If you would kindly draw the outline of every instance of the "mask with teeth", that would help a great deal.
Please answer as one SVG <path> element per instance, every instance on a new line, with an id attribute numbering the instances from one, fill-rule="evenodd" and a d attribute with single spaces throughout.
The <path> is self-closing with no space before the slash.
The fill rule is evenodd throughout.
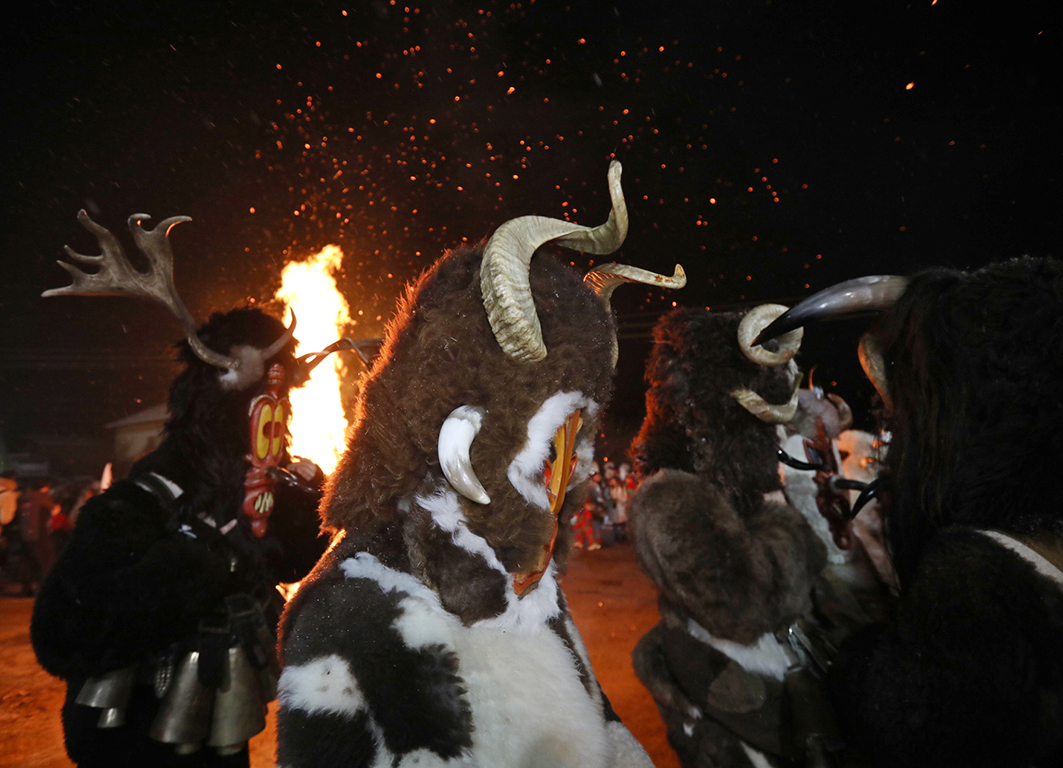
<path id="1" fill-rule="evenodd" d="M 286 374 L 283 365 L 275 363 L 270 367 L 262 392 L 253 398 L 249 407 L 250 451 L 247 458 L 250 463 L 244 479 L 245 496 L 242 507 L 244 514 L 250 521 L 252 532 L 260 538 L 266 533 L 268 518 L 274 506 L 275 480 L 268 475 L 268 470 L 280 464 L 286 445 L 289 401 L 281 396 Z"/>

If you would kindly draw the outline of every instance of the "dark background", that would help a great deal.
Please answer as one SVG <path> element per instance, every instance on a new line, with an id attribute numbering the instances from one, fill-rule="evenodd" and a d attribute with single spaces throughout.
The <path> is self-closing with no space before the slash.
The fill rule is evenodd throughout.
<path id="1" fill-rule="evenodd" d="M 173 231 L 176 282 L 194 317 L 274 294 L 282 265 L 336 242 L 347 254 L 340 283 L 359 319 L 351 335 L 379 336 L 402 287 L 446 248 L 483 238 L 505 219 L 532 212 L 596 226 L 609 212 L 605 176 L 610 157 L 621 159 L 632 228 L 618 260 L 667 273 L 681 261 L 690 279 L 687 289 L 667 296 L 628 286 L 614 297 L 622 333 L 617 389 L 600 454 L 623 452 L 643 416 L 642 370 L 654 321 L 674 303 L 720 309 L 771 301 L 789 303 L 842 279 L 873 273 L 908 273 L 931 265 L 970 268 L 1021 254 L 1056 255 L 1060 228 L 1060 11 L 1049 2 L 998 4 L 981 11 L 959 0 L 842 3 L 811 0 L 703 0 L 699 2 L 372 2 L 77 3 L 64 1 L 23 6 L 5 39 L 0 305 L 0 434 L 11 452 L 67 443 L 93 474 L 104 424 L 162 401 L 171 376 L 170 345 L 181 333 L 163 309 L 122 298 L 38 298 L 41 291 L 70 281 L 54 263 L 66 242 L 81 252 L 98 253 L 95 241 L 74 219 L 80 207 L 129 242 L 124 218 L 135 212 L 195 219 Z M 810 328 L 800 363 L 819 366 L 816 382 L 847 397 L 865 427 L 871 393 L 855 363 L 855 344 L 866 319 Z"/>

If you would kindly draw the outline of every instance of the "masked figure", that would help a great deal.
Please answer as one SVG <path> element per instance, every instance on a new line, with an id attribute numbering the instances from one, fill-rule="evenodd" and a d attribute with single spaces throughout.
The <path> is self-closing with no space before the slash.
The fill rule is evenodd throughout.
<path id="1" fill-rule="evenodd" d="M 127 292 L 162 300 L 187 320 L 188 339 L 178 345 L 184 368 L 170 387 L 168 420 L 162 445 L 133 465 L 130 476 L 85 503 L 66 549 L 46 581 L 35 606 L 30 634 L 41 666 L 68 684 L 62 720 L 68 754 L 80 766 L 248 765 L 247 740 L 265 727 L 265 704 L 272 699 L 279 670 L 274 653 L 276 628 L 282 604 L 274 585 L 301 579 L 324 550 L 316 513 L 322 475 L 306 484 L 286 472 L 287 390 L 304 382 L 307 371 L 293 356 L 292 329 L 256 308 L 216 314 L 197 331 L 173 290 L 167 229 L 181 219 L 171 219 L 150 232 L 140 228 L 141 214 L 129 220 L 134 237 L 154 267 L 149 275 L 134 273 L 116 238 L 81 212 L 82 223 L 100 239 L 102 257 L 71 256 L 102 265 L 97 273 L 85 274 L 67 264 L 75 284 L 45 295 Z"/>
<path id="2" fill-rule="evenodd" d="M 886 540 L 900 586 L 899 604 L 892 620 L 864 628 L 845 642 L 831 672 L 832 689 L 851 745 L 875 766 L 1060 766 L 1063 759 L 1063 512 L 1043 482 L 1057 471 L 1063 445 L 1063 264 L 1049 259 L 1022 258 L 968 273 L 935 269 L 910 278 L 870 277 L 842 283 L 801 303 L 764 332 L 762 340 L 826 316 L 873 309 L 884 313 L 860 343 L 861 362 L 880 395 L 891 440 L 884 462 L 882 501 Z"/>
<path id="3" fill-rule="evenodd" d="M 655 345 L 647 369 L 647 415 L 631 453 L 645 479 L 629 505 L 632 539 L 638 560 L 658 589 L 662 621 L 641 639 L 632 656 L 636 673 L 654 697 L 666 725 L 669 741 L 684 766 L 790 766 L 825 758 L 834 747 L 835 727 L 814 675 L 822 673 L 822 650 L 814 645 L 807 622 L 813 611 L 813 592 L 827 559 L 824 543 L 784 495 L 780 474 L 780 428 L 791 423 L 799 412 L 801 377 L 794 359 L 802 338 L 799 329 L 764 348 L 749 346 L 752 339 L 786 307 L 763 304 L 745 313 L 716 313 L 698 309 L 678 309 L 665 316 L 654 330 Z"/>
<path id="4" fill-rule="evenodd" d="M 409 290 L 388 330 L 381 355 L 364 387 L 348 448 L 325 494 L 325 524 L 343 533 L 285 610 L 277 762 L 290 767 L 317 765 L 646 766 L 649 758 L 617 719 L 598 685 L 557 581 L 572 544 L 571 516 L 583 500 L 599 419 L 609 398 L 618 345 L 607 297 L 617 283 L 631 280 L 672 287 L 683 285 L 682 272 L 669 279 L 620 265 L 603 266 L 582 280 L 568 267 L 538 248 L 548 242 L 593 253 L 610 253 L 620 246 L 628 228 L 617 163 L 609 171 L 613 209 L 607 223 L 594 229 L 535 216 L 504 223 L 483 247 L 448 252 Z"/>

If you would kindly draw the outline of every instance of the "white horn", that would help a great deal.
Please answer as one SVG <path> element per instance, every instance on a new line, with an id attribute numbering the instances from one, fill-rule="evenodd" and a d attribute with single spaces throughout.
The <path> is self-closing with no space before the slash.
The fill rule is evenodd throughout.
<path id="1" fill-rule="evenodd" d="M 490 504 L 490 499 L 477 477 L 471 463 L 470 452 L 472 443 L 481 428 L 486 409 L 464 405 L 453 410 L 440 428 L 437 447 L 440 466 L 449 484 L 459 493 L 469 499 L 480 504 Z"/>
<path id="2" fill-rule="evenodd" d="M 804 331 L 803 327 L 798 327 L 778 337 L 778 352 L 773 352 L 760 346 L 754 346 L 753 342 L 765 328 L 777 318 L 787 312 L 787 307 L 775 304 L 764 304 L 751 309 L 742 319 L 737 334 L 739 347 L 748 359 L 759 365 L 773 367 L 786 364 L 799 350 Z"/>

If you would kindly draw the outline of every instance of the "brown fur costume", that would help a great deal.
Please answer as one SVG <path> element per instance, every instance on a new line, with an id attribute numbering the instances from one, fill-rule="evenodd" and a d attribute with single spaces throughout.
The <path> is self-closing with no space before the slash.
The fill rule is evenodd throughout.
<path id="1" fill-rule="evenodd" d="M 528 520 L 527 504 L 506 478 L 507 467 L 525 440 L 526 425 L 541 403 L 558 391 L 580 391 L 604 406 L 612 393 L 612 347 L 616 327 L 607 306 L 568 268 L 546 253 L 535 256 L 531 264 L 531 282 L 549 354 L 543 362 L 529 364 L 510 359 L 493 340 L 479 289 L 480 250 L 465 249 L 447 254 L 408 292 L 388 330 L 386 340 L 360 400 L 348 448 L 326 491 L 325 525 L 346 532 L 347 540 L 360 546 L 376 538 L 397 546 L 404 532 L 394 527 L 397 501 L 414 493 L 437 464 L 436 451 L 440 426 L 454 408 L 467 402 L 485 407 L 489 414 L 472 447 L 472 461 L 493 502 L 488 506 L 466 503 L 463 508 L 471 530 L 487 539 L 509 571 L 518 571 L 536 552 L 551 522 L 546 518 Z M 455 583 L 452 610 L 471 617 L 483 610 L 483 584 Z M 571 545 L 571 514 L 582 501 L 582 486 L 571 491 L 559 524 L 557 559 L 562 566 Z M 597 418 L 585 415 L 583 434 L 593 436 L 597 430 Z M 438 562 L 438 557 L 429 551 L 413 553 L 428 563 Z"/>
<path id="2" fill-rule="evenodd" d="M 668 739 L 685 766 L 785 765 L 803 752 L 794 735 L 783 681 L 791 664 L 788 648 L 775 635 L 810 612 L 813 581 L 825 564 L 825 549 L 801 514 L 783 498 L 777 454 L 779 441 L 776 424 L 793 417 L 793 410 L 781 409 L 769 422 L 755 416 L 731 393 L 749 389 L 774 406 L 796 400 L 798 372 L 794 363 L 768 365 L 755 362 L 742 352 L 737 336 L 744 315 L 682 308 L 665 316 L 654 331 L 655 345 L 648 367 L 647 417 L 631 451 L 646 478 L 630 505 L 630 525 L 638 559 L 659 590 L 662 621 L 641 639 L 633 654 L 636 673 L 653 695 L 668 729 Z"/>
<path id="3" fill-rule="evenodd" d="M 279 762 L 287 766 L 352 764 L 457 765 L 648 766 L 648 758 L 615 716 L 600 689 L 555 579 L 571 548 L 571 515 L 582 504 L 600 415 L 610 395 L 616 330 L 600 283 L 588 282 L 536 246 L 554 240 L 569 247 L 600 246 L 568 237 L 577 226 L 563 221 L 517 219 L 501 226 L 485 247 L 449 252 L 407 292 L 363 390 L 347 451 L 327 490 L 323 523 L 343 534 L 287 607 L 282 629 L 283 663 L 278 726 Z M 523 360 L 505 344 L 490 308 L 493 245 L 513 231 L 548 228 L 552 236 L 527 239 L 518 279 L 541 327 L 543 347 Z M 601 254 L 617 248 L 627 228 L 617 164 L 610 171 L 613 211 L 607 224 L 587 233 L 605 232 Z M 454 414 L 475 411 L 476 432 L 464 432 L 475 483 L 454 475 L 449 425 L 470 425 Z M 561 494 L 546 491 L 552 477 L 560 478 Z"/>

